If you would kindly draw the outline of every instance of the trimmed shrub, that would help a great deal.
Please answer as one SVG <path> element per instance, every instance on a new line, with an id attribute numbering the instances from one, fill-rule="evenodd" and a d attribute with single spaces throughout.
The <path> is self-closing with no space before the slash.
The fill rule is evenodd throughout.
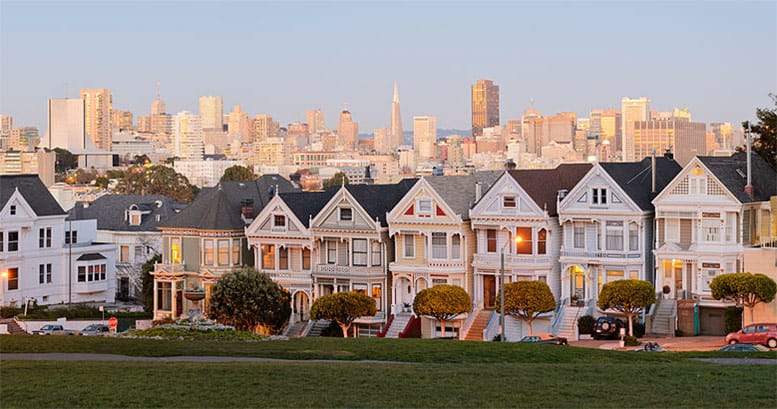
<path id="1" fill-rule="evenodd" d="M 642 338 L 645 334 L 646 330 L 645 329 L 645 325 L 641 323 L 637 322 L 634 322 L 633 324 L 634 336 L 637 338 Z"/>
<path id="2" fill-rule="evenodd" d="M 729 333 L 739 331 L 742 327 L 742 319 L 743 307 L 727 307 L 725 314 L 725 329 L 726 333 Z"/>
<path id="3" fill-rule="evenodd" d="M 580 317 L 579 317 L 577 322 L 578 326 L 579 334 L 593 334 L 596 320 L 593 316 L 589 315 L 585 315 Z"/>
<path id="4" fill-rule="evenodd" d="M 642 343 L 634 336 L 625 336 L 624 339 L 624 344 L 626 347 L 637 346 L 638 346 Z"/>

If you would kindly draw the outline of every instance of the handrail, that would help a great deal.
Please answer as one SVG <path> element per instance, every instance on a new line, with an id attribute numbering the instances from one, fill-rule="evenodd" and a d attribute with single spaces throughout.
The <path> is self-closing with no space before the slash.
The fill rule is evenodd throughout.
<path id="1" fill-rule="evenodd" d="M 403 330 L 398 334 L 398 338 L 408 338 L 413 332 L 421 330 L 421 318 L 414 314 L 412 314 L 408 322 Z"/>
<path id="2" fill-rule="evenodd" d="M 499 314 L 495 311 L 493 311 L 490 317 L 487 325 L 483 331 L 483 340 L 489 341 L 493 339 L 498 328 L 498 324 L 499 320 L 498 321 Z"/>
<path id="3" fill-rule="evenodd" d="M 316 320 L 309 320 L 301 333 L 300 337 L 306 337 L 316 322 Z"/>
<path id="4" fill-rule="evenodd" d="M 554 316 L 552 322 L 551 320 L 550 332 L 555 334 L 557 332 L 560 321 L 563 316 L 564 311 L 568 300 L 569 299 L 565 298 L 560 300 L 555 311 L 554 312 Z"/>
<path id="5" fill-rule="evenodd" d="M 395 314 L 390 314 L 390 315 L 383 329 L 376 334 L 376 337 L 381 338 L 385 338 L 385 337 L 387 333 L 390 328 L 395 316 Z"/>
<path id="6" fill-rule="evenodd" d="M 475 307 L 473 307 L 464 323 L 461 328 L 459 334 L 459 340 L 465 340 L 468 333 L 474 321 L 480 310 Z"/>

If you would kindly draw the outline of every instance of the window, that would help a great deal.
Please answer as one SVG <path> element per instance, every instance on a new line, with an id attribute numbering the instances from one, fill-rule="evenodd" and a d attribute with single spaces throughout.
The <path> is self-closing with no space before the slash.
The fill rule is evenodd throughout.
<path id="1" fill-rule="evenodd" d="M 623 221 L 606 221 L 606 250 L 623 250 Z"/>
<path id="2" fill-rule="evenodd" d="M 229 265 L 229 244 L 230 244 L 229 240 L 217 240 L 217 262 L 219 266 Z"/>
<path id="3" fill-rule="evenodd" d="M 607 188 L 593 188 L 592 191 L 592 204 L 597 205 L 607 205 Z"/>
<path id="4" fill-rule="evenodd" d="M 326 242 L 327 252 L 327 263 L 330 264 L 335 264 L 337 260 L 337 242 L 334 240 L 329 240 Z"/>
<path id="5" fill-rule="evenodd" d="M 275 215 L 274 218 L 274 227 L 285 227 L 286 225 L 286 219 L 284 215 Z"/>
<path id="6" fill-rule="evenodd" d="M 172 282 L 157 282 L 157 310 L 170 311 L 172 308 Z"/>
<path id="7" fill-rule="evenodd" d="M 585 225 L 581 223 L 575 223 L 573 241 L 572 246 L 577 249 L 585 248 Z"/>
<path id="8" fill-rule="evenodd" d="M 353 261 L 352 261 L 354 266 L 367 266 L 367 253 L 368 245 L 366 239 L 353 239 L 353 249 L 352 253 Z"/>
<path id="9" fill-rule="evenodd" d="M 134 249 L 134 262 L 137 263 L 144 261 L 143 253 L 144 247 L 142 246 L 135 246 Z"/>
<path id="10" fill-rule="evenodd" d="M 232 244 L 232 264 L 235 265 L 240 265 L 241 261 L 241 239 L 233 239 Z"/>
<path id="11" fill-rule="evenodd" d="M 214 266 L 214 243 L 212 239 L 204 239 L 203 242 L 204 258 L 203 256 L 204 263 L 202 264 L 209 266 Z"/>
<path id="12" fill-rule="evenodd" d="M 516 206 L 516 200 L 515 196 L 507 196 L 503 197 L 503 207 L 506 208 L 515 208 Z"/>
<path id="13" fill-rule="evenodd" d="M 7 243 L 8 250 L 6 251 L 13 252 L 18 251 L 19 239 L 19 232 L 17 231 L 9 231 L 8 234 L 8 245 Z"/>
<path id="14" fill-rule="evenodd" d="M 0 231 L 0 252 L 4 251 L 4 232 Z"/>
<path id="15" fill-rule="evenodd" d="M 372 284 L 372 287 L 371 296 L 375 299 L 376 305 L 377 310 L 380 311 L 381 309 L 382 301 L 381 299 L 382 295 L 381 284 Z"/>
<path id="16" fill-rule="evenodd" d="M 721 224 L 719 219 L 706 218 L 702 220 L 702 228 L 704 240 L 708 242 L 719 242 L 721 238 Z"/>
<path id="17" fill-rule="evenodd" d="M 129 262 L 129 246 L 127 245 L 123 245 L 121 246 L 120 247 L 120 262 L 125 263 Z"/>
<path id="18" fill-rule="evenodd" d="M 11 205 L 9 211 L 10 215 L 16 215 L 17 213 L 17 206 L 15 205 Z"/>
<path id="19" fill-rule="evenodd" d="M 339 212 L 340 220 L 341 221 L 351 221 L 352 219 L 352 209 L 350 208 L 341 208 Z"/>
<path id="20" fill-rule="evenodd" d="M 171 238 L 170 245 L 170 259 L 171 263 L 181 263 L 181 238 Z"/>
<path id="21" fill-rule="evenodd" d="M 532 228 L 528 227 L 520 227 L 516 229 L 516 237 L 520 237 L 520 240 L 517 244 L 517 254 L 524 254 L 528 255 L 532 254 L 533 243 L 532 242 L 533 239 L 532 234 Z"/>
<path id="22" fill-rule="evenodd" d="M 100 267 L 100 280 L 104 280 L 106 279 L 107 265 L 105 264 L 101 264 Z"/>
<path id="23" fill-rule="evenodd" d="M 457 234 L 453 234 L 451 240 L 451 249 L 452 251 L 451 258 L 455 260 L 460 260 L 461 258 L 461 236 Z"/>
<path id="24" fill-rule="evenodd" d="M 540 229 L 538 232 L 538 249 L 537 254 L 547 254 L 547 249 L 546 245 L 547 241 L 547 231 L 544 229 Z"/>
<path id="25" fill-rule="evenodd" d="M 431 215 L 432 211 L 432 204 L 431 200 L 419 200 L 418 203 L 418 212 L 419 216 L 428 217 Z"/>
<path id="26" fill-rule="evenodd" d="M 410 234 L 403 234 L 403 245 L 404 249 L 403 256 L 406 258 L 415 258 L 415 244 L 414 235 Z"/>
<path id="27" fill-rule="evenodd" d="M 52 229 L 50 228 L 39 228 L 39 248 L 51 248 Z"/>
<path id="28" fill-rule="evenodd" d="M 302 251 L 302 269 L 305 270 L 310 270 L 311 268 L 311 250 L 307 248 L 303 248 Z"/>
<path id="29" fill-rule="evenodd" d="M 288 248 L 284 247 L 279 247 L 278 253 L 279 255 L 279 269 L 283 270 L 287 270 L 289 268 L 288 257 L 288 252 L 289 252 Z"/>
<path id="30" fill-rule="evenodd" d="M 376 241 L 373 241 L 371 245 L 372 246 L 371 259 L 371 265 L 374 266 L 379 266 L 382 264 L 381 247 L 381 243 Z"/>
<path id="31" fill-rule="evenodd" d="M 69 232 L 65 232 L 65 244 L 75 244 L 78 242 L 77 235 L 77 231 L 67 231 Z"/>
<path id="32" fill-rule="evenodd" d="M 7 285 L 7 289 L 10 290 L 16 290 L 19 288 L 18 269 L 19 268 L 9 268 L 8 270 Z"/>
<path id="33" fill-rule="evenodd" d="M 447 259 L 447 237 L 446 233 L 442 232 L 432 232 L 432 259 Z"/>
<path id="34" fill-rule="evenodd" d="M 262 269 L 275 269 L 275 246 L 271 245 L 263 244 L 261 245 L 262 265 Z"/>
<path id="35" fill-rule="evenodd" d="M 130 224 L 134 226 L 137 226 L 141 224 L 141 215 L 138 211 L 133 211 L 130 216 Z"/>
<path id="36" fill-rule="evenodd" d="M 78 282 L 86 282 L 86 266 L 78 266 Z"/>
<path id="37" fill-rule="evenodd" d="M 87 268 L 88 273 L 87 277 L 87 281 L 89 281 L 90 282 L 95 280 L 94 271 L 95 273 L 95 266 L 93 265 L 89 265 Z M 98 273 L 99 275 L 99 270 Z"/>
<path id="38" fill-rule="evenodd" d="M 486 236 L 487 246 L 486 251 L 489 253 L 495 253 L 497 250 L 497 231 L 493 229 L 490 229 L 486 230 Z"/>
<path id="39" fill-rule="evenodd" d="M 630 223 L 629 228 L 629 251 L 637 251 L 639 248 L 639 231 L 638 227 L 636 223 Z"/>

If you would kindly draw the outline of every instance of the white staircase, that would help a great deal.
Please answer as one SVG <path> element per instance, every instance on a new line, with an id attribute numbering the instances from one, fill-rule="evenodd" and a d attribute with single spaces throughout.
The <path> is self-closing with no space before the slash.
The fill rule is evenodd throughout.
<path id="1" fill-rule="evenodd" d="M 659 300 L 652 318 L 652 324 L 649 332 L 654 335 L 669 336 L 674 336 L 674 321 L 676 314 L 676 300 L 668 299 Z"/>
<path id="2" fill-rule="evenodd" d="M 559 321 L 557 333 L 556 335 L 567 338 L 570 341 L 574 341 L 578 340 L 578 332 L 577 319 L 582 316 L 584 307 L 572 306 L 566 306 L 563 309 L 563 314 Z"/>
<path id="3" fill-rule="evenodd" d="M 404 330 L 410 320 L 412 313 L 397 313 L 394 317 L 390 326 L 386 333 L 385 338 L 398 338 L 400 332 Z"/>

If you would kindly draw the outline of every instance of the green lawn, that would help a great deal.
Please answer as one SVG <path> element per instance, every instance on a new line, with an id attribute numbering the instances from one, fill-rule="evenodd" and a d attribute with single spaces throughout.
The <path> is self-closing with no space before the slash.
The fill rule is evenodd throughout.
<path id="1" fill-rule="evenodd" d="M 0 407 L 449 407 L 620 407 L 720 407 L 753 408 L 774 407 L 777 402 L 777 365 L 718 365 L 689 360 L 690 355 L 721 356 L 717 353 L 694 354 L 616 352 L 547 345 L 524 345 L 512 343 L 475 343 L 437 340 L 303 339 L 286 341 L 240 342 L 165 341 L 74 337 L 0 336 L 0 352 L 92 352 L 137 355 L 231 355 L 305 359 L 372 359 L 405 363 L 212 363 L 60 362 L 0 361 Z M 762 353 L 758 357 L 777 358 L 777 353 Z"/>

